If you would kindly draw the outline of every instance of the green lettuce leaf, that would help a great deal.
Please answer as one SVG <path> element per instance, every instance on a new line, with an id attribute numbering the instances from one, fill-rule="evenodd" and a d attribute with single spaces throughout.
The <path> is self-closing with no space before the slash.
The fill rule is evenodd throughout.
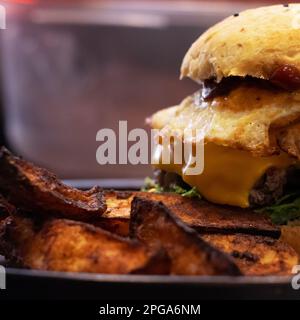
<path id="1" fill-rule="evenodd" d="M 184 197 L 201 199 L 201 195 L 200 194 L 195 187 L 188 189 L 182 188 L 182 187 L 175 184 L 173 184 L 167 189 L 163 188 L 152 179 L 148 177 L 147 177 L 144 182 L 144 186 L 141 191 L 156 192 L 169 192 L 179 194 Z"/>
<path id="2" fill-rule="evenodd" d="M 148 192 L 163 192 L 163 188 L 161 188 L 159 184 L 155 183 L 155 181 L 149 177 L 146 177 L 144 181 L 144 185 L 141 190 L 141 191 Z"/>
<path id="3" fill-rule="evenodd" d="M 294 193 L 286 195 L 277 201 L 274 205 L 266 207 L 256 210 L 258 212 L 263 212 L 267 213 L 270 217 L 273 223 L 282 225 L 287 223 L 290 221 L 300 218 L 300 193 L 298 192 L 299 193 Z"/>

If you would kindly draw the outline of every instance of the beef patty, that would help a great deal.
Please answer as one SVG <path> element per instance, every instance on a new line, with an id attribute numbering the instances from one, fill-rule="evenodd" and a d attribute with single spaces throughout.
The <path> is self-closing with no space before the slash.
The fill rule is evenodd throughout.
<path id="1" fill-rule="evenodd" d="M 299 190 L 300 178 L 300 170 L 293 166 L 287 169 L 273 168 L 269 168 L 261 178 L 257 182 L 249 194 L 249 198 L 250 206 L 254 207 L 271 205 L 284 195 L 287 189 L 298 187 Z M 170 191 L 174 185 L 178 185 L 185 189 L 189 189 L 191 187 L 184 182 L 180 176 L 175 173 L 163 171 L 158 169 L 154 171 L 155 181 L 166 191 Z"/>

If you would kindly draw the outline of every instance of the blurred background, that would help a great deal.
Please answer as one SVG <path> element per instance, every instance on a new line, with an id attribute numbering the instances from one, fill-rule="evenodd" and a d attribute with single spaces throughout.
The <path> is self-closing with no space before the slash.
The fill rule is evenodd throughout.
<path id="1" fill-rule="evenodd" d="M 74 179 L 89 178 L 142 178 L 152 170 L 147 166 L 100 166 L 96 161 L 96 150 L 100 143 L 96 141 L 96 132 L 102 128 L 118 129 L 118 120 L 128 120 L 129 128 L 146 128 L 145 118 L 157 110 L 178 103 L 187 95 L 197 90 L 197 85 L 189 80 L 179 81 L 179 70 L 183 55 L 192 43 L 204 30 L 224 17 L 246 9 L 264 4 L 281 3 L 280 1 L 163 1 L 156 0 L 124 1 L 90 1 L 86 0 L 52 1 L 17 0 L 0 2 L 5 6 L 7 13 L 7 23 L 6 30 L 0 30 L 1 84 L 1 119 L 0 134 L 1 144 L 5 144 L 15 152 L 35 162 L 52 170 L 62 178 Z"/>

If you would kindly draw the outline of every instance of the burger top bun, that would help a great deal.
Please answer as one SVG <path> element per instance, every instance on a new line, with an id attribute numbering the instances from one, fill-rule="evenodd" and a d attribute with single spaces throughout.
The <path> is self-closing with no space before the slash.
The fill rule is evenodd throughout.
<path id="1" fill-rule="evenodd" d="M 239 76 L 243 77 L 248 75 L 259 78 L 269 79 L 274 71 L 279 67 L 288 64 L 300 69 L 300 4 L 291 4 L 287 5 L 279 5 L 263 7 L 244 11 L 238 14 L 232 15 L 209 29 L 196 40 L 186 54 L 183 61 L 181 69 L 181 78 L 185 77 L 189 77 L 198 82 L 207 79 L 215 78 L 219 82 L 223 77 L 234 76 Z"/>

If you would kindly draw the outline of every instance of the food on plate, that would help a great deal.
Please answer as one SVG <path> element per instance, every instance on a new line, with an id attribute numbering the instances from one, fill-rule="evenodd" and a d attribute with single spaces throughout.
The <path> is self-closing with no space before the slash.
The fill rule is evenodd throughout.
<path id="1" fill-rule="evenodd" d="M 280 231 L 265 214 L 252 212 L 249 210 L 212 204 L 202 199 L 171 193 L 159 193 L 135 191 L 103 191 L 103 206 L 107 209 L 96 219 L 90 219 L 88 212 L 77 215 L 68 215 L 68 219 L 62 218 L 68 214 L 47 210 L 48 201 L 40 202 L 38 207 L 34 202 L 31 188 L 39 178 L 37 174 L 44 170 L 31 170 L 30 183 L 25 183 L 18 178 L 14 178 L 15 184 L 10 184 L 9 191 L 0 200 L 0 207 L 2 214 L 0 221 L 0 254 L 4 256 L 11 266 L 54 271 L 88 272 L 114 274 L 165 274 L 188 275 L 248 275 L 291 274 L 290 265 L 298 260 L 297 254 L 290 246 L 279 241 Z M 4 168 L 7 167 L 6 162 L 0 161 L 0 181 L 9 181 L 6 176 L 15 177 L 14 171 L 8 175 Z M 14 201 L 12 206 L 8 200 L 15 194 L 19 194 L 21 189 L 23 197 L 21 202 Z M 47 173 L 39 176 L 47 178 L 53 174 Z M 52 208 L 58 207 L 59 203 L 51 202 Z M 60 186 L 61 182 L 55 178 L 55 186 Z M 10 154 L 10 158 L 18 159 Z M 28 168 L 24 171 L 28 174 Z"/>
<path id="2" fill-rule="evenodd" d="M 298 265 L 300 250 L 300 137 L 300 80 L 299 29 L 292 25 L 300 10 L 300 4 L 280 5 L 249 10 L 231 16 L 206 31 L 191 47 L 184 58 L 181 69 L 181 77 L 188 77 L 199 83 L 199 90 L 182 101 L 179 105 L 159 111 L 150 118 L 150 125 L 159 132 L 154 156 L 156 181 L 147 181 L 146 191 L 104 191 L 97 187 L 84 191 L 64 185 L 55 175 L 13 155 L 5 148 L 0 149 L 0 210 L 0 251 L 11 265 L 32 269 L 115 274 L 225 275 L 240 276 L 290 275 L 294 265 Z M 200 130 L 204 143 L 204 171 L 200 174 L 187 174 L 193 166 L 195 140 L 188 140 L 193 143 L 183 163 L 179 164 L 174 151 L 178 137 L 184 137 L 186 127 L 193 132 Z M 162 162 L 164 151 L 172 151 L 171 163 Z M 163 143 L 164 138 L 169 138 L 168 144 Z"/>
<path id="3" fill-rule="evenodd" d="M 282 241 L 267 237 L 242 234 L 236 233 L 238 234 L 219 235 L 221 234 L 208 234 L 202 235 L 203 239 L 220 250 L 229 254 L 233 257 L 235 262 L 243 273 L 245 275 L 252 276 L 271 275 L 286 275 L 290 274 L 292 269 L 298 262 L 298 256 L 294 250 L 288 245 Z"/>
<path id="4" fill-rule="evenodd" d="M 197 191 L 203 198 L 212 203 L 237 207 L 260 209 L 269 213 L 275 223 L 284 224 L 291 220 L 300 219 L 300 205 L 294 199 L 300 199 L 300 179 L 294 179 L 300 176 L 300 139 L 298 134 L 300 122 L 300 61 L 299 48 L 300 44 L 299 29 L 294 27 L 293 23 L 299 14 L 300 4 L 292 4 L 288 6 L 278 5 L 248 10 L 229 17 L 209 29 L 194 42 L 184 57 L 181 69 L 181 78 L 189 77 L 198 83 L 200 88 L 196 93 L 187 97 L 178 105 L 159 111 L 150 118 L 151 128 L 159 130 L 160 140 L 154 153 L 157 171 L 157 186 L 160 191 L 174 190 L 174 186 L 189 190 Z M 174 156 L 171 163 L 163 163 L 162 155 L 165 150 L 174 150 L 174 134 L 184 137 L 184 129 L 201 130 L 204 141 L 204 169 L 201 174 L 193 175 L 185 174 L 191 164 L 188 160 L 181 164 L 175 163 Z M 296 209 L 291 216 L 282 204 L 287 205 L 292 201 Z M 170 138 L 169 144 L 162 144 L 162 138 Z M 189 155 L 193 155 L 192 148 Z"/>
<path id="5" fill-rule="evenodd" d="M 296 253 L 291 247 L 295 244 L 286 240 L 283 236 L 285 233 L 283 229 L 282 233 L 282 241 L 278 240 L 280 233 L 280 229 L 271 223 L 270 219 L 262 214 L 251 212 L 245 213 L 243 209 L 228 207 L 224 208 L 207 202 L 186 198 L 176 194 L 164 193 L 125 192 L 109 191 L 106 195 L 108 211 L 103 216 L 103 220 L 106 220 L 106 224 L 101 222 L 103 227 L 119 234 L 128 235 L 128 225 L 134 223 L 130 220 L 131 204 L 134 198 L 143 199 L 152 203 L 162 202 L 175 219 L 179 219 L 189 226 L 196 230 L 203 240 L 225 252 L 231 255 L 242 272 L 246 275 L 262 275 L 275 274 L 279 275 L 290 274 L 293 266 L 299 261 Z M 119 222 L 118 228 L 114 228 L 116 224 L 115 220 Z M 295 240 L 299 242 L 299 235 Z M 178 249 L 175 245 L 173 249 Z M 291 246 L 287 245 L 288 242 Z"/>
<path id="6" fill-rule="evenodd" d="M 11 214 L 13 214 L 15 211 L 16 210 L 14 206 L 9 203 L 1 194 L 0 196 L 0 221 L 5 218 Z"/>
<path id="7" fill-rule="evenodd" d="M 31 163 L 24 160 L 11 154 L 6 148 L 2 147 L 0 151 L 0 191 L 11 203 L 17 207 L 27 211 L 31 211 L 37 214 L 54 215 L 62 217 L 85 221 L 98 219 L 106 209 L 105 203 L 102 190 L 98 186 L 87 191 L 80 190 L 67 186 L 58 180 L 56 176 L 45 169 L 37 167 Z"/>
<path id="8" fill-rule="evenodd" d="M 298 254 L 300 257 L 300 225 L 290 225 L 286 226 L 283 226 L 281 230 L 281 240 L 289 245 L 294 248 L 294 249 Z"/>
<path id="9" fill-rule="evenodd" d="M 241 275 L 240 271 L 231 258 L 227 255 L 211 246 L 207 242 L 203 241 L 196 231 L 190 228 L 174 215 L 160 202 L 156 202 L 141 198 L 135 197 L 132 203 L 132 207 L 130 225 L 130 237 L 138 239 L 153 249 L 161 248 L 165 249 L 171 260 L 171 274 L 198 275 L 219 275 L 223 274 L 236 275 Z"/>
<path id="10" fill-rule="evenodd" d="M 165 192 L 161 193 L 133 191 L 129 192 L 117 191 L 105 191 L 105 196 L 107 209 L 99 221 L 99 225 L 103 227 L 123 235 L 128 234 L 128 226 L 130 217 L 131 203 L 135 196 L 146 198 L 153 201 L 161 201 L 176 217 L 181 219 L 184 223 L 202 233 L 214 232 L 221 233 L 232 233 L 236 232 L 249 234 L 264 235 L 276 238 L 280 237 L 280 231 L 279 227 L 273 224 L 268 216 L 262 213 L 258 213 L 254 212 L 249 209 L 242 209 L 237 207 L 223 206 L 213 204 L 206 201 L 193 198 L 183 197 L 177 194 Z"/>
<path id="11" fill-rule="evenodd" d="M 144 245 L 135 240 L 131 240 L 122 238 L 86 223 L 64 219 L 57 219 L 36 220 L 36 218 L 18 214 L 10 217 L 4 222 L 2 222 L 0 230 L 0 250 L 10 262 L 21 267 L 42 270 L 77 272 L 84 272 L 114 274 L 128 274 L 133 273 L 156 274 L 167 274 L 169 271 L 169 258 L 161 251 L 150 250 Z"/>

